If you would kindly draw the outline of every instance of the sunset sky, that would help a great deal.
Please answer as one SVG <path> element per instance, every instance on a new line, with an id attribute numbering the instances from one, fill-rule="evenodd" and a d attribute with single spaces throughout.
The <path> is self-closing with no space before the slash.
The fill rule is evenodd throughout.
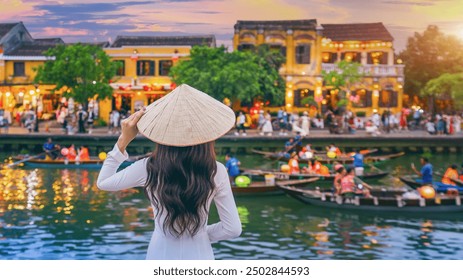
<path id="1" fill-rule="evenodd" d="M 417 31 L 421 32 L 430 24 L 438 25 L 444 32 L 456 35 L 463 39 L 463 0 L 457 0 L 164 0 L 142 1 L 102 0 L 0 0 L 0 22 L 5 23 L 23 21 L 34 38 L 60 37 L 66 42 L 113 41 L 117 35 L 169 35 L 214 34 L 218 43 L 230 46 L 233 33 L 233 26 L 237 20 L 271 20 L 316 19 L 319 24 L 343 23 L 383 22 L 395 39 L 395 47 L 398 52 L 405 47 L 407 38 Z"/>

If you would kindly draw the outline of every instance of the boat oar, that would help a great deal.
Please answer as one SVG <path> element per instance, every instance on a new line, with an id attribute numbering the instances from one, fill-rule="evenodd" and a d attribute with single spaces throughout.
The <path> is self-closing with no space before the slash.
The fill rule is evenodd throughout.
<path id="1" fill-rule="evenodd" d="M 39 154 L 38 154 L 34 156 L 28 157 L 24 159 L 8 164 L 5 165 L 9 168 L 11 168 L 15 166 L 28 161 L 34 159 L 38 158 L 44 155 L 46 153 L 44 152 Z"/>

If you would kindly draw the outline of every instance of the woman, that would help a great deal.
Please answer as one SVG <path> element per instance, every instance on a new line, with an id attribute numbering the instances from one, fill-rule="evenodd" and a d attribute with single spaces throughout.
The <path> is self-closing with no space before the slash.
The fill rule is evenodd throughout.
<path id="1" fill-rule="evenodd" d="M 302 135 L 305 136 L 309 135 L 310 131 L 310 120 L 309 115 L 307 111 L 305 111 L 304 110 L 303 115 L 301 118 L 301 127 L 304 132 L 306 132 Z"/>
<path id="2" fill-rule="evenodd" d="M 265 117 L 265 121 L 263 126 L 262 128 L 262 132 L 268 136 L 271 136 L 273 132 L 272 122 L 271 117 L 270 111 L 267 111 L 267 112 L 264 117 Z"/>
<path id="3" fill-rule="evenodd" d="M 234 114 L 231 109 L 206 94 L 186 85 L 181 85 L 164 97 L 132 115 L 122 122 L 122 131 L 117 143 L 107 157 L 100 172 L 97 184 L 101 190 L 115 191 L 127 189 L 138 186 L 142 186 L 153 207 L 155 219 L 154 231 L 148 249 L 146 259 L 214 259 L 211 242 L 235 238 L 241 234 L 241 225 L 231 189 L 229 178 L 225 166 L 215 161 L 214 140 L 228 132 L 234 125 Z M 121 163 L 128 158 L 126 147 L 136 136 L 138 131 L 157 144 L 154 152 L 147 158 L 138 161 L 122 171 L 116 172 Z M 220 222 L 207 226 L 208 214 L 213 199 L 220 217 Z"/>

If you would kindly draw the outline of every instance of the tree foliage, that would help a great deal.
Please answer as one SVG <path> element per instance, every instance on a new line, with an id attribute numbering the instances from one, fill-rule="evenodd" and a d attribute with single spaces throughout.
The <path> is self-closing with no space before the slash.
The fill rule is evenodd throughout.
<path id="1" fill-rule="evenodd" d="M 463 71 L 463 43 L 455 37 L 447 35 L 441 32 L 437 26 L 430 25 L 422 34 L 416 32 L 413 37 L 408 38 L 406 49 L 398 55 L 405 62 L 405 68 L 404 72 L 405 78 L 404 91 L 410 94 L 427 94 L 423 89 L 429 81 L 438 77 L 445 73 L 455 73 Z"/>
<path id="2" fill-rule="evenodd" d="M 72 97 L 76 101 L 80 103 L 85 103 L 96 95 L 98 99 L 104 99 L 111 96 L 113 91 L 109 84 L 111 79 L 115 76 L 117 70 L 120 66 L 117 62 L 112 62 L 110 58 L 100 47 L 93 45 L 76 44 L 74 45 L 60 45 L 47 51 L 44 55 L 55 58 L 53 60 L 49 60 L 37 68 L 37 74 L 34 81 L 38 83 L 54 84 L 56 86 L 51 92 L 62 91 L 64 97 Z"/>
<path id="3" fill-rule="evenodd" d="M 427 83 L 422 92 L 426 95 L 436 97 L 440 97 L 445 96 L 450 97 L 454 100 L 454 104 L 458 106 L 463 106 L 463 73 L 455 73 L 453 74 L 449 73 L 445 73 L 438 77 L 427 82 Z"/>
<path id="4" fill-rule="evenodd" d="M 284 60 L 280 54 L 272 52 L 265 46 L 257 48 L 256 52 L 243 52 L 239 51 L 227 52 L 225 47 L 213 48 L 202 46 L 194 46 L 191 51 L 189 59 L 180 62 L 171 69 L 170 74 L 174 82 L 178 84 L 186 83 L 207 93 L 219 100 L 226 98 L 250 102 L 255 98 L 260 97 L 275 103 L 282 102 L 284 98 L 285 86 L 284 81 L 278 73 L 278 70 Z"/>
<path id="5" fill-rule="evenodd" d="M 338 97 L 340 101 L 340 105 L 344 105 L 347 103 L 342 100 L 346 98 L 346 93 L 350 91 L 351 87 L 356 83 L 362 79 L 363 74 L 360 70 L 361 64 L 356 62 L 349 62 L 344 60 L 337 63 L 336 62 L 337 70 L 333 70 L 329 72 L 322 71 L 322 76 L 326 86 L 331 86 L 333 89 L 338 90 Z"/>

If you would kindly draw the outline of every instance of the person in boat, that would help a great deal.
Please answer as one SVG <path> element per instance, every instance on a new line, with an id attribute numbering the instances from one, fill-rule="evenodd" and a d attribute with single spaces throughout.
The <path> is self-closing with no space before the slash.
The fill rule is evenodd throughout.
<path id="1" fill-rule="evenodd" d="M 416 173 L 416 174 L 421 176 L 421 180 L 418 182 L 423 184 L 424 185 L 428 184 L 432 184 L 433 180 L 433 167 L 431 163 L 429 163 L 429 159 L 425 157 L 421 157 L 420 160 L 422 167 L 420 171 L 418 171 L 413 163 L 411 165 L 412 170 Z"/>
<path id="2" fill-rule="evenodd" d="M 354 149 L 354 155 L 352 155 L 355 172 L 355 176 L 363 176 L 364 172 L 364 155 L 360 153 L 357 149 Z"/>
<path id="3" fill-rule="evenodd" d="M 72 144 L 68 149 L 68 154 L 67 152 L 66 158 L 69 160 L 76 160 L 77 154 L 77 152 L 76 152 L 74 144 Z"/>
<path id="4" fill-rule="evenodd" d="M 78 151 L 78 153 L 77 157 L 79 160 L 80 161 L 86 161 L 90 160 L 89 152 L 87 147 L 83 146 L 81 146 Z"/>
<path id="5" fill-rule="evenodd" d="M 463 162 L 461 165 L 461 169 L 459 179 L 463 181 Z"/>
<path id="6" fill-rule="evenodd" d="M 298 131 L 297 131 L 293 141 L 295 146 L 295 150 L 296 152 L 300 152 L 302 149 L 302 136 L 300 132 Z"/>
<path id="7" fill-rule="evenodd" d="M 336 147 L 334 143 L 331 143 L 330 145 L 326 147 L 327 152 L 333 152 L 335 153 L 337 157 L 342 156 L 342 154 L 341 150 L 337 147 Z"/>
<path id="8" fill-rule="evenodd" d="M 346 175 L 342 177 L 341 182 L 341 192 L 340 192 L 342 196 L 350 198 L 356 196 L 362 196 L 369 197 L 370 195 L 369 189 L 371 189 L 371 186 L 370 186 L 355 176 L 355 170 L 352 166 L 348 166 L 346 170 Z"/>
<path id="9" fill-rule="evenodd" d="M 53 160 L 57 158 L 59 153 L 59 149 L 60 149 L 59 145 L 54 144 L 51 138 L 49 138 L 48 137 L 47 142 L 44 143 L 43 148 L 44 151 L 46 155 L 46 158 L 52 159 Z"/>
<path id="10" fill-rule="evenodd" d="M 443 176 L 441 182 L 448 185 L 454 185 L 455 187 L 456 183 L 451 179 L 457 179 L 459 178 L 456 164 L 452 164 L 452 165 L 448 167 Z"/>
<path id="11" fill-rule="evenodd" d="M 333 191 L 336 195 L 340 195 L 341 193 L 341 181 L 344 176 L 346 176 L 346 169 L 341 165 L 342 166 L 338 166 L 335 170 L 335 177 L 333 183 Z"/>
<path id="12" fill-rule="evenodd" d="M 302 148 L 302 149 L 299 153 L 299 158 L 306 160 L 313 158 L 314 154 L 314 150 L 312 150 L 311 145 L 312 144 L 306 144 L 306 146 Z"/>
<path id="13" fill-rule="evenodd" d="M 226 154 L 225 157 L 226 162 L 225 166 L 229 175 L 230 181 L 233 186 L 235 183 L 235 179 L 240 173 L 239 167 L 241 163 L 240 162 L 239 160 L 234 157 L 230 154 Z"/>
<path id="14" fill-rule="evenodd" d="M 308 162 L 308 166 L 303 168 L 302 172 L 304 173 L 311 174 L 319 174 L 320 172 L 321 167 L 321 163 L 315 158 L 313 158 Z"/>
<path id="15" fill-rule="evenodd" d="M 291 155 L 291 157 L 288 163 L 289 167 L 289 174 L 299 174 L 300 172 L 298 157 L 297 153 L 295 152 L 294 151 Z"/>
<path id="16" fill-rule="evenodd" d="M 294 138 L 290 138 L 285 144 L 285 148 L 282 154 L 285 158 L 291 158 L 291 154 L 296 151 L 295 150 L 296 143 L 294 142 Z"/>

